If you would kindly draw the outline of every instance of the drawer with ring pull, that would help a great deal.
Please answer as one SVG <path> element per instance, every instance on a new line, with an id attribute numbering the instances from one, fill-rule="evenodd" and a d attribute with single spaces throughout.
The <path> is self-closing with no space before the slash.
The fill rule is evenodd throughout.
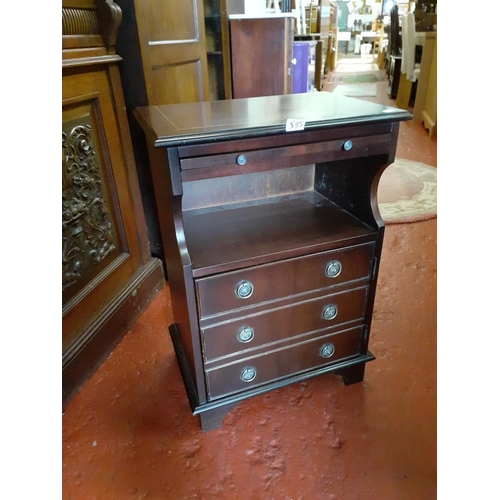
<path id="1" fill-rule="evenodd" d="M 332 333 L 294 344 L 285 348 L 278 349 L 256 356 L 245 358 L 229 364 L 206 370 L 206 376 L 210 400 L 233 393 L 243 391 L 249 388 L 274 381 L 295 374 L 334 363 L 359 354 L 360 344 L 364 327 L 361 326 L 336 333 Z"/>
<path id="2" fill-rule="evenodd" d="M 218 363 L 223 362 L 227 357 L 236 355 L 240 357 L 250 350 L 254 350 L 265 344 L 268 349 L 270 343 L 285 342 L 295 336 L 331 328 L 345 323 L 363 319 L 369 287 L 365 286 L 350 290 L 332 294 L 255 314 L 208 326 L 201 329 L 204 348 L 205 362 L 210 362 L 219 358 Z"/>
<path id="3" fill-rule="evenodd" d="M 371 263 L 374 250 L 374 242 L 290 259 L 202 278 L 196 280 L 198 304 L 200 319 L 216 315 L 224 312 L 246 308 L 253 305 L 323 288 L 371 278 Z"/>

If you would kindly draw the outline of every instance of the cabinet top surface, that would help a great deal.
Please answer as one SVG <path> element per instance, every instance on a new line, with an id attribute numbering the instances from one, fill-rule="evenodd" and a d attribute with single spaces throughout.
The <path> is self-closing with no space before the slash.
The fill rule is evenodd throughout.
<path id="1" fill-rule="evenodd" d="M 411 114 L 404 110 L 324 92 L 308 93 L 191 103 L 163 105 L 136 108 L 134 114 L 150 139 L 154 141 L 156 147 L 252 137 L 285 133 L 287 119 L 305 121 L 304 130 L 309 130 L 358 124 L 393 122 L 411 119 Z M 297 133 L 291 130 L 290 134 Z"/>

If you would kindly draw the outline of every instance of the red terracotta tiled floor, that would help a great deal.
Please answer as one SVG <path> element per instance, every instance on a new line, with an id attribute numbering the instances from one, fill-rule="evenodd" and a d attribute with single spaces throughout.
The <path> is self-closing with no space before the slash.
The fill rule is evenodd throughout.
<path id="1" fill-rule="evenodd" d="M 337 376 L 326 375 L 245 401 L 228 414 L 220 429 L 203 434 L 190 410 L 168 331 L 168 325 L 173 321 L 168 284 L 70 404 L 62 418 L 63 496 L 65 500 L 163 499 L 314 500 L 332 499 L 361 500 L 420 500 L 436 498 L 436 218 L 425 221 L 387 226 L 379 277 L 370 348 L 377 359 L 367 365 L 364 383 L 345 387 Z M 410 123 L 402 123 L 397 155 L 436 166 L 436 142 L 429 139 L 423 128 Z"/>

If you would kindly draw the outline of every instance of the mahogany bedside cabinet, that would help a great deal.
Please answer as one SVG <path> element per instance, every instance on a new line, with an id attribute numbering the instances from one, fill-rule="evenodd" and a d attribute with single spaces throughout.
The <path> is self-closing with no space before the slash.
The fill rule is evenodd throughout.
<path id="1" fill-rule="evenodd" d="M 412 119 L 407 111 L 324 92 L 136 108 L 134 114 L 146 134 L 175 321 L 169 328 L 193 413 L 199 416 L 202 430 L 219 427 L 225 414 L 241 400 L 292 383 L 330 372 L 341 376 L 346 385 L 363 381 L 365 364 L 375 358 L 367 349 L 384 228 L 377 206 L 377 185 L 384 168 L 394 161 L 400 121 Z"/>

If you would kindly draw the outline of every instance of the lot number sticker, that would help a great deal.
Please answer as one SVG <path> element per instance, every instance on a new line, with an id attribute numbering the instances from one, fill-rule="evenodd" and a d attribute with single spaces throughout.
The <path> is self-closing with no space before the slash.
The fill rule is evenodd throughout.
<path id="1" fill-rule="evenodd" d="M 286 130 L 287 132 L 304 130 L 305 125 L 306 121 L 305 120 L 291 119 L 287 119 L 286 126 Z"/>

